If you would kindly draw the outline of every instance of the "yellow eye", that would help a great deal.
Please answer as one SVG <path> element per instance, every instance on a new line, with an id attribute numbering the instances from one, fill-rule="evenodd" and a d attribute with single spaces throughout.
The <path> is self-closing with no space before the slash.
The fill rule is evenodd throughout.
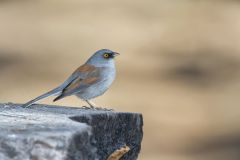
<path id="1" fill-rule="evenodd" d="M 107 53 L 106 52 L 103 56 L 105 57 L 103 58 L 109 58 L 109 54 Z"/>

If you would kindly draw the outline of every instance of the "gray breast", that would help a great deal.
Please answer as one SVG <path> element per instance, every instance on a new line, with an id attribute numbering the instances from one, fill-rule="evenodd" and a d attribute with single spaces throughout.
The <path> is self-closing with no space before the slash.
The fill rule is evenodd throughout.
<path id="1" fill-rule="evenodd" d="M 113 68 L 108 67 L 104 67 L 101 72 L 100 75 L 100 80 L 96 83 L 90 86 L 79 92 L 76 96 L 84 100 L 89 100 L 99 96 L 105 93 L 109 88 L 113 82 L 115 78 L 116 74 L 116 71 L 114 67 Z"/>

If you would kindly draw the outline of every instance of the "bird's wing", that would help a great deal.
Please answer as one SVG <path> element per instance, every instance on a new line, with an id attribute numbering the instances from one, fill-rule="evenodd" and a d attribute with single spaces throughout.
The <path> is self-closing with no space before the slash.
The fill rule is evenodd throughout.
<path id="1" fill-rule="evenodd" d="M 96 67 L 92 65 L 84 64 L 86 65 L 81 66 L 75 71 L 74 72 L 71 76 L 70 79 L 72 79 L 71 77 L 74 77 L 74 79 L 67 84 L 63 89 L 61 94 L 53 100 L 56 101 L 65 97 L 68 96 L 72 95 L 79 92 L 83 89 L 88 87 L 91 85 L 100 81 L 100 72 L 101 68 Z"/>

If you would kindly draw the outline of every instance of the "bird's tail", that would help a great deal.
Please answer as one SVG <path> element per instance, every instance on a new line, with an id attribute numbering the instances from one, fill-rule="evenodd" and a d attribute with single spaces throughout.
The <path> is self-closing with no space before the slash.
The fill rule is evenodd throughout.
<path id="1" fill-rule="evenodd" d="M 62 87 L 60 87 L 62 86 L 58 87 L 44 94 L 39 96 L 32 100 L 22 105 L 21 107 L 27 107 L 40 100 L 48 97 L 54 95 L 56 95 L 62 92 Z"/>

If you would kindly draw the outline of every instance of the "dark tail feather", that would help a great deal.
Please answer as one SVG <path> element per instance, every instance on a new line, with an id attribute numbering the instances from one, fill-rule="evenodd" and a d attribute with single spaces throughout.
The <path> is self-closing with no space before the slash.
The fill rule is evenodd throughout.
<path id="1" fill-rule="evenodd" d="M 54 89 L 36 98 L 22 105 L 21 107 L 27 107 L 40 100 L 48 97 L 52 95 L 54 95 L 60 93 L 62 91 L 61 87 L 58 87 Z"/>
<path id="2" fill-rule="evenodd" d="M 63 98 L 65 97 L 62 95 L 60 95 L 54 99 L 53 102 L 54 102 Z"/>

